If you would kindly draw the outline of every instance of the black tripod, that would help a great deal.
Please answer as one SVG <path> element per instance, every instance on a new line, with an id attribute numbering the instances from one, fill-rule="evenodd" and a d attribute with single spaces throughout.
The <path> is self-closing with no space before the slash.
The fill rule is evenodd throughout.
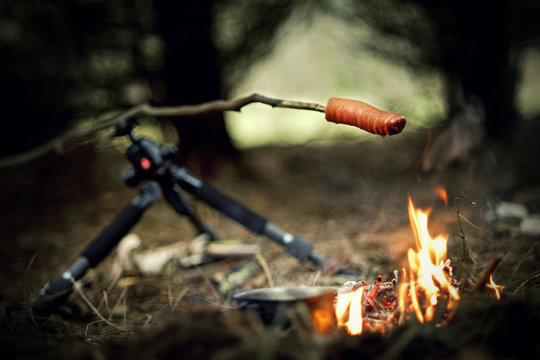
<path id="1" fill-rule="evenodd" d="M 26 318 L 31 320 L 49 315 L 66 300 L 73 289 L 73 281 L 82 278 L 89 268 L 94 267 L 106 257 L 109 253 L 139 220 L 146 209 L 163 196 L 179 215 L 186 216 L 194 226 L 198 234 L 207 233 L 212 241 L 218 238 L 210 227 L 202 222 L 182 193 L 182 189 L 257 234 L 265 236 L 285 248 L 288 253 L 302 262 L 309 261 L 320 268 L 328 259 L 314 252 L 312 244 L 279 228 L 260 215 L 190 174 L 185 168 L 180 168 L 171 164 L 170 160 L 177 150 L 174 146 L 160 147 L 148 138 L 135 138 L 131 130 L 138 124 L 133 120 L 124 120 L 117 123 L 115 136 L 128 136 L 132 144 L 127 148 L 126 155 L 133 166 L 122 175 L 126 185 L 135 187 L 142 183 L 141 191 L 86 248 L 67 271 L 47 284 L 33 302 Z M 342 267 L 338 272 L 342 274 L 355 274 L 352 270 Z"/>

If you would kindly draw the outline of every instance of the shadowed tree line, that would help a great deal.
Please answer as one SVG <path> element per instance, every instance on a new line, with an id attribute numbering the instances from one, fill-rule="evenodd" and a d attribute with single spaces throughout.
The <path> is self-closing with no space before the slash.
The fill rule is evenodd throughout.
<path id="1" fill-rule="evenodd" d="M 291 11 L 289 1 L 254 4 L 241 1 L 196 1 L 187 6 L 181 2 L 117 1 L 77 1 L 62 3 L 43 1 L 23 0 L 4 2 L 0 5 L 1 99 L 4 116 L 4 131 L 10 135 L 0 145 L 0 154 L 5 155 L 24 151 L 45 141 L 73 125 L 72 119 L 148 101 L 156 105 L 195 104 L 220 98 L 227 98 L 228 88 L 223 81 L 225 69 L 229 74 L 233 63 L 243 63 L 269 52 L 275 33 Z M 182 160 L 186 161 L 191 154 L 211 167 L 216 154 L 230 154 L 234 152 L 221 114 L 215 113 L 196 120 L 175 123 L 181 136 Z M 216 43 L 216 19 L 219 12 L 241 20 L 240 32 L 220 51 Z"/>
<path id="2" fill-rule="evenodd" d="M 347 1 L 291 1 L 201 0 L 186 5 L 182 2 L 78 0 L 69 2 L 19 0 L 0 3 L 0 82 L 5 140 L 0 145 L 0 155 L 12 154 L 34 147 L 73 125 L 73 119 L 148 101 L 156 105 L 194 104 L 219 98 L 227 98 L 233 84 L 248 73 L 249 66 L 271 52 L 280 30 L 292 14 L 300 12 L 306 19 L 315 11 L 323 11 L 351 24 L 362 22 L 377 30 L 380 35 L 371 42 L 358 47 L 358 51 L 369 50 L 408 64 L 414 70 L 437 69 L 445 75 L 450 118 L 462 108 L 464 103 L 476 98 L 485 111 L 485 130 L 490 137 L 502 138 L 510 134 L 517 120 L 514 98 L 519 79 L 518 60 L 522 49 L 539 45 L 540 24 L 535 20 L 540 6 L 534 1 L 497 1 L 486 4 L 462 1 L 385 0 Z M 204 167 L 212 168 L 219 157 L 235 154 L 221 114 L 215 113 L 190 121 L 176 121 L 182 148 L 181 163 L 194 158 Z"/>

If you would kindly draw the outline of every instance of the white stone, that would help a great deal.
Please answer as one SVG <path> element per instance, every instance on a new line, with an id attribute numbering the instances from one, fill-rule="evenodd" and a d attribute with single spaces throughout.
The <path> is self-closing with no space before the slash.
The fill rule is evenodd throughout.
<path id="1" fill-rule="evenodd" d="M 540 215 L 535 214 L 525 218 L 521 223 L 520 225 L 520 229 L 523 234 L 531 235 L 536 236 L 536 235 L 540 235 Z"/>
<path id="2" fill-rule="evenodd" d="M 528 212 L 527 208 L 523 205 L 518 203 L 505 202 L 501 202 L 495 206 L 495 213 L 498 218 L 514 218 L 523 219 L 528 216 Z"/>

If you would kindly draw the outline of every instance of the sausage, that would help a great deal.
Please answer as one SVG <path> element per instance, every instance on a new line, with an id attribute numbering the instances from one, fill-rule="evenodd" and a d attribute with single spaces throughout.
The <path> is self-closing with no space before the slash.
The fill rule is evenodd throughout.
<path id="1" fill-rule="evenodd" d="M 371 133 L 383 136 L 398 134 L 402 131 L 406 123 L 405 117 L 399 114 L 380 110 L 366 103 L 356 100 L 337 98 L 329 98 L 325 111 L 325 117 L 327 121 L 355 126 Z"/>

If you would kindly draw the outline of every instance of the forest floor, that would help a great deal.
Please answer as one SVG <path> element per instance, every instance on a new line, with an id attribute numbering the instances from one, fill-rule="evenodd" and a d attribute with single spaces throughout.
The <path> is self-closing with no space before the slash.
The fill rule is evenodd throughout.
<path id="1" fill-rule="evenodd" d="M 46 323 L 34 327 L 19 319 L 46 282 L 66 271 L 84 248 L 138 191 L 124 185 L 119 174 L 130 165 L 119 152 L 79 147 L 15 169 L 2 170 L 0 179 L 2 212 L 0 264 L 0 342 L 3 358 L 99 359 L 124 357 L 145 359 L 170 357 L 215 359 L 272 358 L 310 359 L 373 358 L 536 358 L 540 353 L 537 339 L 540 316 L 540 250 L 537 244 L 539 237 L 521 233 L 516 219 L 488 221 L 487 213 L 501 201 L 525 205 L 530 213 L 540 214 L 540 170 L 538 164 L 538 145 L 534 142 L 511 147 L 492 144 L 484 145 L 464 163 L 439 174 L 419 174 L 417 165 L 426 143 L 425 135 L 415 134 L 381 139 L 315 146 L 273 147 L 246 150 L 241 153 L 242 168 L 225 165 L 208 182 L 258 212 L 282 228 L 311 242 L 317 251 L 339 261 L 360 273 L 355 279 L 372 283 L 379 275 L 390 281 L 393 270 L 406 266 L 406 251 L 415 245 L 407 211 L 408 194 L 419 208 L 433 207 L 429 223 L 433 232 L 449 232 L 448 253 L 457 274 L 474 282 L 489 261 L 499 255 L 502 260 L 494 273 L 495 281 L 506 287 L 499 302 L 488 291 L 463 297 L 455 318 L 444 328 L 412 321 L 385 335 L 368 333 L 353 337 L 341 331 L 323 336 L 297 324 L 286 330 L 265 327 L 251 317 L 237 311 L 230 295 L 243 289 L 293 285 L 339 285 L 344 282 L 327 269 L 321 271 L 288 256 L 282 248 L 267 239 L 255 236 L 200 202 L 195 204 L 199 213 L 222 238 L 260 246 L 262 257 L 229 258 L 188 269 L 171 266 L 161 275 L 144 276 L 136 272 L 114 273 L 114 252 L 85 276 L 80 294 L 76 292 L 59 313 L 51 315 Z M 149 209 L 132 232 L 139 236 L 144 250 L 179 242 L 190 243 L 195 233 L 185 218 L 179 218 L 163 200 Z M 251 262 L 259 269 L 236 289 L 220 294 L 218 285 L 234 271 Z M 461 262 L 462 233 L 468 241 L 474 260 Z M 449 202 L 446 207 L 433 190 L 439 185 L 447 189 Z M 463 219 L 459 224 L 456 207 Z M 92 311 L 88 302 L 99 308 Z"/>

